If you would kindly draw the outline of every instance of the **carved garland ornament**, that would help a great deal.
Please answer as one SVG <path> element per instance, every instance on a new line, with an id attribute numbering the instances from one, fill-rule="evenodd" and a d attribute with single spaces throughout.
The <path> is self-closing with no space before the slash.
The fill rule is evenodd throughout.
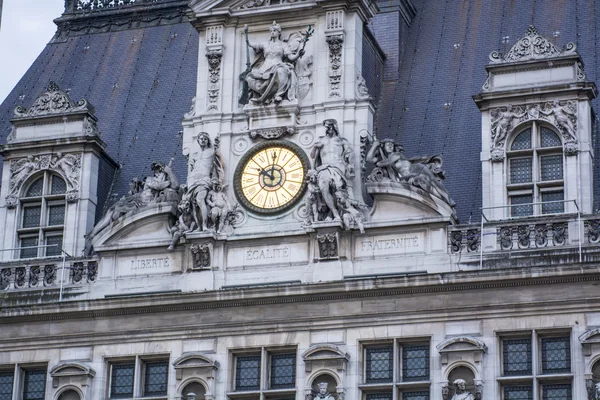
<path id="1" fill-rule="evenodd" d="M 569 156 L 576 155 L 578 151 L 578 142 L 576 137 L 577 129 L 577 104 L 573 101 L 567 101 L 562 103 L 557 100 L 556 101 L 529 105 L 508 106 L 490 110 L 491 120 L 491 157 L 492 161 L 502 161 L 504 158 L 506 140 L 517 126 L 523 122 L 534 120 L 542 120 L 548 122 L 557 128 L 563 139 L 563 147 L 565 154 Z"/>
<path id="2" fill-rule="evenodd" d="M 207 94 L 208 102 L 206 111 L 218 111 L 218 102 L 220 91 L 220 79 L 222 56 L 223 54 L 221 49 L 215 49 L 207 51 L 206 56 L 208 60 L 208 72 L 209 78 L 208 83 Z"/>
<path id="3" fill-rule="evenodd" d="M 558 48 L 545 37 L 539 34 L 538 30 L 533 26 L 529 26 L 524 37 L 517 41 L 511 48 L 509 52 L 505 56 L 501 53 L 495 51 L 491 53 L 489 57 L 492 63 L 498 63 L 517 62 L 531 60 L 535 60 L 576 54 L 576 45 L 573 43 L 568 43 L 562 50 Z"/>
<path id="4" fill-rule="evenodd" d="M 210 268 L 211 264 L 211 260 L 210 247 L 208 244 L 193 244 L 190 249 L 193 257 L 194 263 L 193 262 L 194 269 L 205 269 Z"/>
<path id="5" fill-rule="evenodd" d="M 338 257 L 338 248 L 337 233 L 327 234 L 317 235 L 317 238 L 319 250 L 319 255 L 320 259 L 334 259 Z"/>
<path id="6" fill-rule="evenodd" d="M 333 98 L 337 98 L 341 97 L 341 90 L 340 92 L 342 73 L 342 53 L 344 37 L 341 33 L 340 34 L 327 36 L 326 40 L 329 46 L 329 86 L 330 88 L 329 97 Z"/>
<path id="7" fill-rule="evenodd" d="M 303 2 L 308 0 L 281 0 L 281 2 L 277 1 L 276 1 L 272 3 L 271 0 L 250 0 L 239 7 L 239 9 L 246 9 L 266 7 L 272 5 L 278 5 L 298 3 Z"/>
<path id="8" fill-rule="evenodd" d="M 16 118 L 22 118 L 33 117 L 71 112 L 84 111 L 88 111 L 89 103 L 84 98 L 75 104 L 68 95 L 68 94 L 62 91 L 55 82 L 51 81 L 46 91 L 36 99 L 32 106 L 28 109 L 21 106 L 17 106 L 14 111 Z"/>
<path id="9" fill-rule="evenodd" d="M 16 207 L 18 203 L 19 193 L 22 187 L 23 183 L 27 181 L 32 174 L 42 170 L 48 170 L 53 171 L 60 175 L 65 181 L 67 186 L 66 199 L 69 202 L 76 202 L 79 198 L 79 184 L 81 172 L 81 154 L 63 154 L 59 152 L 53 155 L 48 154 L 34 157 L 30 156 L 16 160 L 11 160 L 10 165 L 9 193 L 5 198 L 7 207 L 11 209 Z"/>
<path id="10" fill-rule="evenodd" d="M 257 137 L 261 137 L 265 139 L 278 139 L 284 136 L 288 135 L 290 136 L 295 134 L 295 129 L 292 127 L 273 127 L 275 128 L 256 129 L 258 130 L 251 131 L 249 135 L 252 139 L 256 139 Z"/>

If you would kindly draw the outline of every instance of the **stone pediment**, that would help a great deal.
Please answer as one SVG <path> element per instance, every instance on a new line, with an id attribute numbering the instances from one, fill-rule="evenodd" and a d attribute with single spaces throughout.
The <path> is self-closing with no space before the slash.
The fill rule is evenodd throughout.
<path id="1" fill-rule="evenodd" d="M 95 251 L 111 250 L 129 248 L 134 248 L 161 246 L 168 246 L 171 240 L 171 236 L 168 230 L 170 226 L 170 219 L 175 217 L 177 207 L 176 203 L 170 202 L 164 202 L 149 205 L 136 211 L 126 214 L 113 222 L 91 240 Z"/>
<path id="2" fill-rule="evenodd" d="M 310 361 L 335 360 L 344 361 L 348 361 L 350 356 L 346 353 L 342 351 L 339 347 L 329 344 L 319 344 L 312 346 L 302 354 L 302 357 L 305 362 Z"/>
<path id="3" fill-rule="evenodd" d="M 600 343 L 600 328 L 596 328 L 594 329 L 588 330 L 581 335 L 580 335 L 578 339 L 582 345 Z"/>
<path id="4" fill-rule="evenodd" d="M 460 336 L 447 339 L 440 343 L 436 346 L 437 350 L 441 353 L 456 352 L 469 352 L 473 351 L 480 352 L 487 352 L 487 346 L 481 341 L 473 337 L 467 336 Z"/>
<path id="5" fill-rule="evenodd" d="M 57 365 L 52 368 L 49 373 L 54 378 L 60 377 L 75 376 L 82 376 L 95 377 L 95 371 L 91 368 L 84 364 L 76 362 L 65 362 Z"/>
<path id="6" fill-rule="evenodd" d="M 193 368 L 211 368 L 217 370 L 220 366 L 218 362 L 199 352 L 189 352 L 191 353 L 186 353 L 174 361 L 173 365 L 176 370 L 180 369 Z"/>
<path id="7" fill-rule="evenodd" d="M 40 95 L 28 109 L 21 106 L 17 106 L 14 111 L 16 119 L 23 119 L 55 115 L 60 115 L 76 113 L 93 113 L 94 109 L 86 99 L 82 99 L 75 103 L 66 92 L 62 91 L 55 82 L 50 81 L 46 91 Z"/>

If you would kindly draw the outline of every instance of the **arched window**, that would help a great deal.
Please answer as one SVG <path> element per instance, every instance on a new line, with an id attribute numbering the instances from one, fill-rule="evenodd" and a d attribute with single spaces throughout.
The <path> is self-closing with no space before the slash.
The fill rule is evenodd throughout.
<path id="1" fill-rule="evenodd" d="M 58 400 L 80 400 L 81 398 L 79 394 L 74 390 L 72 390 L 70 389 L 65 391 L 59 396 Z"/>
<path id="2" fill-rule="evenodd" d="M 507 188 L 511 217 L 516 217 L 545 214 L 564 213 L 564 175 L 563 170 L 564 160 L 562 142 L 558 134 L 552 129 L 535 121 L 533 124 L 519 131 L 514 135 L 507 152 L 508 172 L 508 183 Z M 541 203 L 536 206 L 532 203 Z"/>
<path id="3" fill-rule="evenodd" d="M 27 185 L 20 198 L 21 212 L 18 230 L 19 245 L 20 249 L 19 258 L 49 257 L 61 255 L 63 244 L 63 234 L 65 221 L 66 201 L 65 197 L 66 189 L 66 183 L 61 177 L 46 170 L 42 175 L 38 176 Z"/>

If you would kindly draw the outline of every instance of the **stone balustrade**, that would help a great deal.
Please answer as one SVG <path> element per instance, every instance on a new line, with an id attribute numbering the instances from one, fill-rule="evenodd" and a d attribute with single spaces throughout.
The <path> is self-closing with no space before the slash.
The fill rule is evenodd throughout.
<path id="1" fill-rule="evenodd" d="M 98 264 L 96 260 L 85 260 L 65 263 L 65 267 L 68 271 L 61 272 L 62 263 L 58 262 L 50 263 L 43 262 L 25 265 L 21 264 L 14 264 L 10 266 L 0 266 L 0 290 L 15 290 L 35 288 L 42 289 L 56 287 L 60 285 L 62 279 L 64 279 L 63 284 L 80 284 L 91 283 L 96 280 L 98 273 Z"/>

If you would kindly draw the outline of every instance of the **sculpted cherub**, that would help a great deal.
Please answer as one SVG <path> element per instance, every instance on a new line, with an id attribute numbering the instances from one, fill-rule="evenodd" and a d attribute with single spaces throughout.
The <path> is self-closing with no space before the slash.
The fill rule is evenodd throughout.
<path id="1" fill-rule="evenodd" d="M 306 176 L 307 188 L 307 193 L 305 199 L 305 205 L 307 213 L 307 217 L 306 219 L 307 223 L 311 223 L 318 220 L 318 205 L 319 201 L 320 191 L 318 184 L 318 176 L 317 171 L 312 169 L 307 172 Z"/>
<path id="2" fill-rule="evenodd" d="M 196 228 L 196 223 L 193 214 L 189 196 L 186 197 L 187 191 L 187 185 L 181 185 L 181 189 L 183 194 L 183 197 L 178 207 L 179 216 L 177 221 L 173 227 L 169 230 L 172 236 L 172 240 L 168 250 L 173 250 L 175 245 L 179 242 L 180 238 L 185 236 Z"/>
<path id="3" fill-rule="evenodd" d="M 348 192 L 344 190 L 339 190 L 335 193 L 338 206 L 342 214 L 342 220 L 344 224 L 345 229 L 347 230 L 354 226 L 358 227 L 361 233 L 364 233 L 364 228 L 363 221 L 364 217 L 362 213 L 359 209 L 362 205 L 363 208 L 365 206 L 356 200 L 350 198 Z"/>
<path id="4" fill-rule="evenodd" d="M 228 221 L 228 215 L 231 210 L 224 188 L 219 180 L 215 179 L 211 183 L 211 189 L 207 197 L 206 202 L 210 210 L 210 217 L 213 223 L 214 228 L 217 233 L 222 232 Z"/>

